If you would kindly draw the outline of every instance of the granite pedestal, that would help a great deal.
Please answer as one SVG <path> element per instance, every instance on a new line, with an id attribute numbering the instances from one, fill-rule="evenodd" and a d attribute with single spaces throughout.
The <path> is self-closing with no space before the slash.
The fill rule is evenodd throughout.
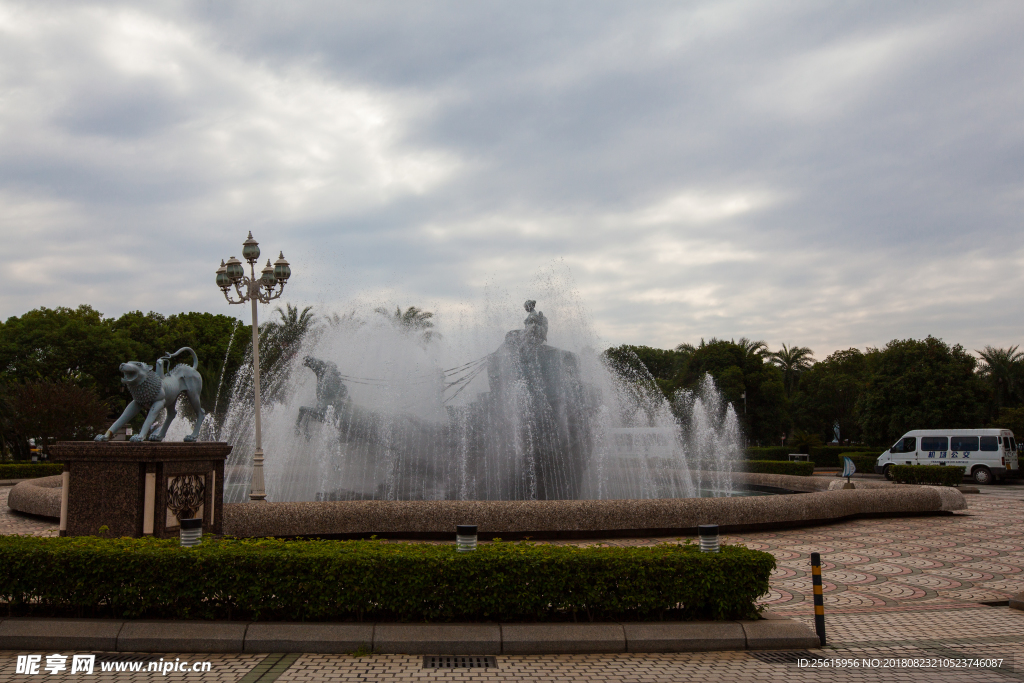
<path id="1" fill-rule="evenodd" d="M 60 442 L 50 449 L 54 458 L 64 462 L 60 536 L 99 535 L 101 527 L 106 526 L 108 537 L 152 535 L 158 537 L 175 537 L 179 531 L 179 517 L 202 517 L 204 533 L 222 534 L 224 462 L 232 447 L 223 442 L 173 443 L 130 442 Z"/>

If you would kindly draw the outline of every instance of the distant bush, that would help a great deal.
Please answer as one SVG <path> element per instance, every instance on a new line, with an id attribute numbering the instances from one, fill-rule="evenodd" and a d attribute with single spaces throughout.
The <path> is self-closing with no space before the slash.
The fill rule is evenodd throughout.
<path id="1" fill-rule="evenodd" d="M 751 460 L 741 464 L 747 472 L 755 473 L 778 474 L 804 476 L 809 476 L 813 474 L 815 466 L 813 462 L 794 462 L 774 460 Z"/>
<path id="2" fill-rule="evenodd" d="M 788 460 L 788 454 L 797 452 L 789 447 L 751 447 L 746 449 L 745 454 L 748 459 L 761 461 L 766 460 Z"/>
<path id="3" fill-rule="evenodd" d="M 0 479 L 23 479 L 34 478 L 58 475 L 63 472 L 63 464 L 57 463 L 27 463 L 23 464 L 17 463 L 0 464 Z"/>
<path id="4" fill-rule="evenodd" d="M 898 483 L 949 486 L 958 486 L 963 480 L 965 467 L 959 466 L 917 465 L 892 465 L 890 470 L 894 481 Z"/>
<path id="5" fill-rule="evenodd" d="M 852 451 L 862 456 L 866 453 L 879 454 L 885 449 L 867 447 L 845 446 L 822 446 L 809 449 L 808 459 L 818 467 L 842 467 L 842 455 L 849 455 Z M 794 447 L 770 447 L 746 448 L 746 457 L 752 460 L 776 460 L 785 461 L 789 459 L 789 455 L 798 452 Z"/>
<path id="6" fill-rule="evenodd" d="M 819 467 L 842 467 L 842 456 L 855 452 L 861 454 L 870 453 L 876 456 L 881 453 L 884 449 L 865 447 L 835 446 L 829 446 L 828 445 L 810 449 L 810 459 Z"/>
<path id="7" fill-rule="evenodd" d="M 7 602 L 7 614 L 110 616 L 121 618 L 220 619 L 311 621 L 366 620 L 435 621 L 601 619 L 658 620 L 668 614 L 691 621 L 756 618 L 756 600 L 769 591 L 769 577 L 776 564 L 772 555 L 737 545 L 722 545 L 720 553 L 702 553 L 695 544 L 664 544 L 648 547 L 592 547 L 523 543 L 484 542 L 475 552 L 458 553 L 452 544 L 390 543 L 375 541 L 286 541 L 279 539 L 204 539 L 199 547 L 182 549 L 177 539 L 0 536 L 0 602 Z"/>

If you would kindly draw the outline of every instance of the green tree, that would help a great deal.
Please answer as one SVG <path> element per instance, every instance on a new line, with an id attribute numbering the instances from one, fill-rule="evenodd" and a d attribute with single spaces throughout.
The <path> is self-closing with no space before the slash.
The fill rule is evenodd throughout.
<path id="1" fill-rule="evenodd" d="M 87 440 L 104 429 L 108 423 L 108 407 L 91 387 L 81 387 L 68 380 L 54 381 L 42 380 L 8 385 L 7 391 L 12 409 L 9 424 L 18 446 L 23 446 L 32 437 L 45 451 L 50 444 L 64 440 Z"/>
<path id="2" fill-rule="evenodd" d="M 791 395 L 802 373 L 810 369 L 814 363 L 813 352 L 810 348 L 797 346 L 789 347 L 783 344 L 781 350 L 769 354 L 770 362 L 775 365 L 782 371 L 785 389 L 787 396 Z"/>
<path id="3" fill-rule="evenodd" d="M 642 367 L 645 371 L 649 373 L 667 398 L 671 398 L 675 390 L 675 379 L 688 355 L 686 351 L 661 349 L 645 346 L 622 345 L 618 347 L 609 348 L 605 352 L 606 357 L 612 361 L 612 366 L 621 369 L 631 367 L 635 370 Z"/>
<path id="4" fill-rule="evenodd" d="M 695 389 L 705 372 L 713 377 L 724 398 L 733 404 L 748 438 L 756 442 L 775 444 L 788 422 L 788 405 L 780 371 L 765 361 L 757 346 L 712 338 L 708 343 L 702 340 L 680 367 L 673 384 L 674 389 Z"/>
<path id="5" fill-rule="evenodd" d="M 982 360 L 978 372 L 988 383 L 992 392 L 994 414 L 998 414 L 1004 406 L 1011 406 L 1019 402 L 1021 389 L 1024 389 L 1024 353 L 1017 350 L 1018 346 L 1007 348 L 997 348 L 987 345 L 983 351 L 977 351 Z"/>
<path id="6" fill-rule="evenodd" d="M 831 441 L 833 437 L 833 425 L 838 419 L 841 438 L 859 442 L 862 438 L 862 432 L 856 411 L 857 404 L 866 381 L 867 371 L 867 362 L 864 354 L 855 347 L 835 352 L 802 373 L 798 388 L 791 398 L 791 410 L 795 427 L 823 436 L 825 441 Z"/>
<path id="7" fill-rule="evenodd" d="M 127 340 L 132 350 L 127 357 L 110 359 L 108 372 L 113 376 L 118 376 L 117 367 L 126 360 L 137 360 L 151 364 L 166 352 L 173 352 L 183 347 L 193 348 L 199 360 L 198 370 L 203 380 L 201 400 L 205 410 L 214 410 L 218 386 L 230 387 L 238 370 L 245 360 L 247 350 L 251 344 L 251 326 L 243 326 L 238 319 L 220 314 L 191 312 L 165 316 L 160 313 L 135 311 L 108 322 L 112 333 Z M 191 363 L 191 356 L 178 356 L 177 362 Z M 218 411 L 225 406 L 217 405 Z"/>
<path id="8" fill-rule="evenodd" d="M 376 308 L 375 312 L 391 319 L 394 324 L 400 328 L 410 332 L 419 333 L 424 342 L 428 342 L 438 334 L 431 329 L 435 326 L 431 319 L 435 316 L 433 312 L 426 311 L 415 306 L 410 306 L 403 312 L 399 305 L 393 314 L 383 307 Z"/>
<path id="9" fill-rule="evenodd" d="M 988 425 L 991 427 L 1009 429 L 1013 432 L 1018 443 L 1024 440 L 1024 407 L 1008 408 L 1005 407 L 1000 410 L 997 418 Z"/>
<path id="10" fill-rule="evenodd" d="M 71 381 L 81 386 L 95 388 L 101 397 L 116 395 L 120 389 L 118 364 L 130 359 L 132 347 L 129 339 L 114 333 L 108 321 L 103 320 L 101 313 L 89 306 L 83 305 L 75 309 L 63 307 L 53 309 L 39 308 L 17 317 L 11 317 L 0 326 L 0 380 L 25 382 L 41 380 L 58 381 Z"/>
<path id="11" fill-rule="evenodd" d="M 960 428 L 978 427 L 984 423 L 985 403 L 988 396 L 984 382 L 975 372 L 977 361 L 959 345 L 950 346 L 939 339 L 930 336 L 923 340 L 893 340 L 882 349 L 870 349 L 866 355 L 868 378 L 857 405 L 857 413 L 866 439 L 871 443 L 891 443 L 907 431 L 914 429 Z"/>
<path id="12" fill-rule="evenodd" d="M 277 320 L 269 320 L 260 326 L 260 347 L 261 371 L 264 367 L 269 375 L 291 360 L 300 347 L 303 340 L 316 324 L 316 316 L 312 313 L 313 307 L 308 305 L 301 310 L 287 302 L 285 308 L 275 307 L 274 311 L 278 316 Z"/>

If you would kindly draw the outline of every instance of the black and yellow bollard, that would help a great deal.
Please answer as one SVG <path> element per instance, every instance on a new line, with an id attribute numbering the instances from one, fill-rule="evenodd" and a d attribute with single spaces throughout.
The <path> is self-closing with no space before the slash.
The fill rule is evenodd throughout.
<path id="1" fill-rule="evenodd" d="M 821 571 L 821 561 L 819 552 L 812 552 L 811 557 L 814 607 L 815 613 L 815 628 L 820 641 L 820 646 L 826 646 L 826 641 L 824 615 L 823 594 Z"/>

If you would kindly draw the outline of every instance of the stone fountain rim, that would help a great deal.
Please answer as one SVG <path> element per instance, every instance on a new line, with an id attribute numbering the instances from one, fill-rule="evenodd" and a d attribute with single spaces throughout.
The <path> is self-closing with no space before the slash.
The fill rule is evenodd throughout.
<path id="1" fill-rule="evenodd" d="M 750 497 L 629 500 L 487 501 L 405 501 L 255 502 L 224 505 L 224 534 L 239 537 L 331 538 L 346 539 L 371 537 L 418 540 L 452 540 L 457 524 L 477 524 L 481 539 L 535 539 L 693 536 L 699 524 L 718 524 L 724 533 L 828 524 L 855 518 L 947 514 L 967 508 L 961 492 L 949 487 L 897 485 L 888 482 L 858 481 L 854 490 L 836 490 L 844 481 L 835 478 L 739 473 L 733 476 L 741 483 L 802 491 L 799 495 L 754 496 Z"/>

